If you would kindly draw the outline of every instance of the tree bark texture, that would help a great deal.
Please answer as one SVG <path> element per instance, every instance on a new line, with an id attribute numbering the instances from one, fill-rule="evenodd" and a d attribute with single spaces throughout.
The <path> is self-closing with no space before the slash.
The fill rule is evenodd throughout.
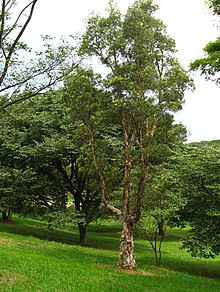
<path id="1" fill-rule="evenodd" d="M 134 223 L 132 222 L 128 222 L 124 221 L 123 224 L 123 228 L 120 241 L 119 259 L 118 266 L 122 268 L 133 269 L 135 266 L 134 245 L 134 239 L 133 235 Z"/>

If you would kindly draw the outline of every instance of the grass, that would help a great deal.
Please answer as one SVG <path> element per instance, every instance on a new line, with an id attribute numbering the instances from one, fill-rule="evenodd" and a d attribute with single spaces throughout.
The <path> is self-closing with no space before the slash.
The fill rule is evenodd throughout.
<path id="1" fill-rule="evenodd" d="M 44 228 L 44 223 L 39 221 L 17 218 L 13 224 L 6 224 L 0 223 L 0 291 L 79 291 L 101 291 L 105 292 L 112 291 L 168 291 L 187 291 L 220 291 L 220 257 L 213 260 L 191 258 L 189 254 L 179 249 L 180 230 L 171 230 L 165 239 L 163 246 L 162 267 L 157 269 L 154 264 L 154 257 L 150 245 L 143 239 L 135 239 L 137 267 L 134 271 L 125 271 L 117 268 L 118 249 L 120 233 L 120 227 L 111 223 L 104 223 L 100 226 L 94 225 L 90 227 L 87 244 L 83 247 L 76 244 L 78 237 L 77 230 L 67 231 L 49 231 Z"/>

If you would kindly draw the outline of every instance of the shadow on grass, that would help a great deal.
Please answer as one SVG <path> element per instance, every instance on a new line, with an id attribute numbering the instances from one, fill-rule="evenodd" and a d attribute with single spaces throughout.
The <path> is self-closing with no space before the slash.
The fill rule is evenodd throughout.
<path id="1" fill-rule="evenodd" d="M 176 247 L 176 254 L 174 250 L 169 250 L 169 243 L 174 241 L 173 237 L 171 241 L 170 239 L 166 242 L 163 243 L 168 245 L 163 247 L 162 248 L 162 254 L 161 267 L 168 270 L 172 272 L 176 272 L 185 273 L 192 275 L 216 279 L 220 279 L 220 264 L 219 257 L 215 260 L 209 259 L 194 258 L 184 250 L 181 250 Z M 141 240 L 136 245 L 136 250 L 139 250 L 138 259 L 137 261 L 139 265 L 143 267 L 147 265 L 155 265 L 155 258 L 153 250 L 150 246 L 147 241 Z M 179 241 L 178 237 L 175 241 Z"/>
<path id="2" fill-rule="evenodd" d="M 220 267 L 215 261 L 215 264 L 209 261 L 209 265 L 206 261 L 201 262 L 201 261 L 197 259 L 199 261 L 190 261 L 179 259 L 165 259 L 164 261 L 164 265 L 168 268 L 173 270 L 175 266 L 175 271 L 182 272 L 194 275 L 199 276 L 210 278 L 216 278 L 220 279 Z"/>
<path id="3" fill-rule="evenodd" d="M 52 241 L 65 244 L 72 245 L 79 245 L 79 236 L 78 231 L 72 232 L 57 230 L 50 230 L 46 228 L 47 224 L 44 224 L 40 222 L 33 222 L 27 219 L 20 221 L 21 220 L 4 221 L 0 220 L 0 232 L 6 232 L 19 235 L 26 236 L 31 236 L 43 240 Z M 119 238 L 118 229 L 110 226 L 109 228 L 106 226 L 102 227 L 98 227 L 91 226 L 91 229 L 88 227 L 87 238 L 88 239 L 84 245 L 86 247 L 97 249 L 113 251 L 118 249 L 119 243 Z M 99 238 L 97 241 L 97 237 Z"/>
<path id="4" fill-rule="evenodd" d="M 85 245 L 85 249 L 83 248 L 77 251 L 67 252 L 61 246 L 58 250 L 62 251 L 62 255 L 51 250 L 50 255 L 58 258 L 64 256 L 68 258 L 71 254 L 70 260 L 77 260 L 84 261 L 83 258 L 85 259 L 85 263 L 92 264 L 96 263 L 116 265 L 117 259 L 117 253 L 119 248 L 120 232 L 120 226 L 90 226 L 88 233 L 88 240 Z M 162 268 L 175 272 L 187 273 L 193 275 L 211 278 L 220 278 L 220 268 L 219 261 L 196 259 L 192 258 L 183 251 L 186 254 L 181 258 L 181 251 L 177 251 L 176 256 L 171 254 L 167 248 L 163 251 L 162 247 Z M 4 223 L 0 220 L 0 231 L 26 236 L 31 236 L 42 240 L 53 241 L 70 245 L 78 245 L 78 233 L 65 231 L 55 230 L 50 231 L 42 227 L 45 224 L 38 223 L 36 227 L 32 221 L 30 225 L 26 225 L 26 221 L 18 221 L 20 220 Z M 147 240 L 137 239 L 135 243 L 135 248 L 137 255 L 137 261 L 139 268 L 144 267 L 149 264 L 153 266 L 154 260 L 153 250 L 148 245 Z M 167 234 L 163 243 L 169 245 L 169 241 L 170 243 L 181 240 L 180 239 L 179 235 Z M 111 255 L 106 253 L 108 251 L 112 253 Z"/>
<path id="5" fill-rule="evenodd" d="M 78 237 L 76 234 L 69 232 L 66 231 L 52 230 L 51 231 L 43 227 L 43 223 L 40 228 L 40 224 L 39 227 L 27 225 L 13 220 L 13 221 L 6 222 L 4 221 L 0 221 L 0 231 L 3 232 L 13 233 L 14 234 L 26 236 L 31 236 L 39 239 L 58 242 L 62 243 L 71 244 L 77 244 L 78 242 Z"/>

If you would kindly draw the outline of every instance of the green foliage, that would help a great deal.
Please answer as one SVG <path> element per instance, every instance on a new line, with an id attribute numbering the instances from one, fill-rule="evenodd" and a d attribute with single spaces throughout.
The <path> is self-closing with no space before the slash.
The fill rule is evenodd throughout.
<path id="1" fill-rule="evenodd" d="M 220 13 L 220 5 L 219 0 L 207 0 L 207 3 L 209 7 L 213 12 L 213 14 L 218 15 L 219 17 Z"/>
<path id="2" fill-rule="evenodd" d="M 218 86 L 220 83 L 219 73 L 220 69 L 220 38 L 218 37 L 216 41 L 209 42 L 204 48 L 203 50 L 205 54 L 205 57 L 200 59 L 195 60 L 195 61 L 190 64 L 191 70 L 200 70 L 201 74 L 205 76 L 207 80 L 209 80 L 214 81 Z M 220 16 L 220 5 L 219 0 L 207 0 L 208 7 L 212 10 L 214 15 L 218 17 Z"/>
<path id="3" fill-rule="evenodd" d="M 18 177 L 16 177 L 11 185 L 14 194 L 13 199 L 16 205 L 16 201 L 23 197 L 23 211 L 28 212 L 32 210 L 34 204 L 43 205 L 49 208 L 56 205 L 60 207 L 64 205 L 65 197 L 64 195 L 67 189 L 60 175 L 52 165 L 52 158 L 64 155 L 64 149 L 70 146 L 70 140 L 66 139 L 64 145 L 64 139 L 57 139 L 66 132 L 64 128 L 62 132 L 59 126 L 59 120 L 61 121 L 64 116 L 59 105 L 52 102 L 51 95 L 44 99 L 39 98 L 33 101 L 27 101 L 14 107 L 10 107 L 1 119 L 1 124 L 4 130 L 1 134 L 1 168 L 4 170 L 11 169 L 11 171 L 17 171 L 22 174 Z M 22 180 L 20 177 L 24 176 L 26 172 L 30 173 L 29 181 Z M 20 184 L 20 192 L 16 191 L 16 184 Z"/>
<path id="4" fill-rule="evenodd" d="M 86 205 L 87 209 L 85 212 L 81 211 L 77 211 L 74 205 L 75 204 L 73 204 L 62 210 L 47 212 L 44 216 L 45 219 L 49 222 L 48 227 L 50 230 L 55 229 L 61 229 L 63 230 L 67 228 L 71 230 L 72 229 L 73 229 L 76 224 L 83 224 L 86 226 L 90 223 L 95 221 L 102 220 L 105 218 L 107 218 L 107 214 L 105 209 L 100 205 L 100 201 L 98 199 L 95 205 L 94 201 L 90 200 L 90 204 Z"/>
<path id="5" fill-rule="evenodd" d="M 190 80 L 186 73 L 174 57 L 175 47 L 174 41 L 168 37 L 164 26 L 161 21 L 155 18 L 153 14 L 157 7 L 153 5 L 152 1 L 136 1 L 123 17 L 116 6 L 111 3 L 107 18 L 96 15 L 91 16 L 87 21 L 86 33 L 82 37 L 79 52 L 82 55 L 97 57 L 103 65 L 109 69 L 109 73 L 105 79 L 103 84 L 109 96 L 106 100 L 106 106 L 96 119 L 102 118 L 104 114 L 109 118 L 107 122 L 118 131 L 116 139 L 105 140 L 105 149 L 101 147 L 100 156 L 96 155 L 105 174 L 102 161 L 103 151 L 110 148 L 106 145 L 118 143 L 121 159 L 119 169 L 124 167 L 125 156 L 128 155 L 132 166 L 134 175 L 140 170 L 140 154 L 151 157 L 156 156 L 157 150 L 164 147 L 166 143 L 171 144 L 171 139 L 175 139 L 175 125 L 173 128 L 173 119 L 170 113 L 181 109 L 185 89 L 190 86 Z M 99 147 L 106 136 L 97 137 L 92 131 L 96 153 L 99 154 Z M 130 149 L 126 149 L 125 134 L 126 131 L 129 140 L 136 133 L 134 144 Z M 92 130 L 98 133 L 97 129 L 100 125 L 92 124 Z M 133 186 L 136 180 L 136 189 L 138 184 L 136 177 L 133 178 Z M 90 123 L 96 118 L 91 118 L 86 124 Z M 140 147 L 138 140 L 144 144 Z M 162 149 L 158 155 L 163 155 Z M 134 186 L 134 194 L 137 193 Z M 143 137 L 139 137 L 141 132 Z"/>
<path id="6" fill-rule="evenodd" d="M 200 69 L 201 73 L 201 74 L 205 75 L 207 80 L 214 80 L 219 86 L 220 81 L 220 77 L 219 79 L 218 74 L 220 70 L 220 39 L 219 37 L 216 41 L 208 43 L 203 50 L 205 51 L 206 57 L 201 59 L 199 59 L 191 63 L 191 69 L 194 70 Z"/>
<path id="7" fill-rule="evenodd" d="M 187 202 L 185 207 L 178 212 L 180 219 L 191 224 L 193 235 L 183 240 L 183 247 L 187 249 L 193 256 L 206 257 L 213 257 L 220 252 L 219 238 L 220 232 L 219 225 L 220 227 L 220 188 L 219 171 L 220 167 L 219 152 L 219 143 L 207 143 L 196 143 L 186 146 L 180 151 L 176 153 L 176 158 L 174 159 L 176 175 L 179 181 L 176 187 L 180 191 Z"/>
<path id="8" fill-rule="evenodd" d="M 140 223 L 140 226 L 143 234 L 150 243 L 155 255 L 155 262 L 158 267 L 161 263 L 162 257 L 162 243 L 164 239 L 168 226 L 171 225 L 173 220 L 179 220 L 178 211 L 182 209 L 186 204 L 186 200 L 183 195 L 179 192 L 173 190 L 173 186 L 178 183 L 178 179 L 176 178 L 171 166 L 172 161 L 170 157 L 172 153 L 167 153 L 165 157 L 166 157 L 166 162 L 162 159 L 156 161 L 152 161 L 148 177 L 148 183 L 146 189 L 146 194 L 142 206 L 142 215 Z"/>
<path id="9" fill-rule="evenodd" d="M 97 195 L 99 191 L 99 178 L 97 174 L 97 170 L 93 158 L 93 151 L 92 146 L 94 146 L 97 156 L 98 154 L 99 162 L 102 166 L 102 169 L 108 173 L 106 177 L 110 190 L 114 193 L 114 189 L 118 187 L 120 176 L 120 166 L 121 161 L 122 139 L 117 123 L 118 116 L 114 113 L 113 114 L 114 108 L 113 102 L 108 92 L 104 91 L 101 76 L 93 73 L 91 69 L 78 68 L 73 76 L 68 76 L 65 82 L 64 93 L 64 100 L 71 109 L 71 116 L 75 129 L 74 141 L 80 148 L 82 155 L 80 156 L 78 161 L 82 169 L 93 178 L 93 183 L 96 189 Z"/>
<path id="10" fill-rule="evenodd" d="M 71 220 L 78 223 L 80 219 L 88 224 L 103 215 L 103 210 L 100 209 L 100 199 L 98 195 L 99 188 L 95 171 L 89 154 L 90 152 L 86 138 L 87 136 L 82 125 L 79 121 L 78 115 L 85 113 L 90 115 L 89 110 L 96 111 L 96 104 L 91 102 L 86 109 L 85 98 L 81 107 L 79 96 L 76 112 L 72 112 L 70 100 L 64 102 L 64 94 L 67 98 L 67 91 L 60 90 L 47 92 L 44 96 L 39 96 L 32 100 L 27 100 L 13 107 L 8 108 L 1 120 L 1 125 L 4 129 L 1 136 L 1 167 L 2 171 L 19 172 L 20 176 L 16 176 L 9 189 L 8 184 L 5 191 L 1 193 L 2 199 L 1 206 L 5 208 L 7 202 L 7 207 L 13 210 L 24 214 L 41 215 L 49 212 L 48 209 L 54 214 L 51 218 L 57 217 L 54 223 L 49 223 L 56 225 L 57 221 L 63 222 L 60 218 L 66 216 L 65 220 L 69 221 L 71 216 L 66 208 L 69 194 L 73 197 L 75 213 L 79 214 L 77 221 L 75 214 Z M 23 177 L 27 171 L 31 172 L 29 181 L 20 178 L 22 173 Z M 79 88 L 75 82 L 74 87 L 74 92 L 78 94 Z M 85 92 L 89 92 L 89 82 L 87 87 L 84 79 L 85 88 Z M 21 187 L 18 193 L 17 184 Z M 19 200 L 19 208 L 15 206 Z M 4 188 L 4 186 L 1 180 L 0 185 Z M 93 96 L 99 91 L 94 91 Z M 79 111 L 84 107 L 84 112 Z M 77 98 L 73 99 L 77 104 Z M 86 76 L 81 73 L 81 77 Z M 78 82 L 83 80 L 79 78 Z M 95 87 L 91 86 L 91 90 Z"/>

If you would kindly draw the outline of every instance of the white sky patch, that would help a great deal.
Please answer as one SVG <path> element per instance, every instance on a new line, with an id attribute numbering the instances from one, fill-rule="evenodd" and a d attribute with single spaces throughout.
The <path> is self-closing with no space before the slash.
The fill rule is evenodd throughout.
<path id="1" fill-rule="evenodd" d="M 158 4 L 159 8 L 157 15 L 166 25 L 169 36 L 175 39 L 178 52 L 177 56 L 182 65 L 187 69 L 190 62 L 203 56 L 202 48 L 209 42 L 216 39 L 218 34 L 217 29 L 217 21 L 211 14 L 209 10 L 206 6 L 204 0 L 154 0 L 155 4 Z M 84 30 L 84 20 L 92 10 L 103 14 L 108 6 L 108 0 L 82 0 L 78 1 L 68 0 L 40 0 L 37 4 L 35 13 L 31 23 L 26 32 L 24 40 L 35 50 L 40 46 L 40 35 L 49 35 L 57 37 L 64 36 L 73 35 Z M 208 82 L 202 77 L 196 74 L 195 82 L 196 90 L 193 92 L 187 92 L 185 96 L 186 101 L 183 110 L 176 115 L 176 120 L 183 123 L 191 134 L 188 139 L 189 142 L 193 141 L 210 140 L 220 139 L 220 98 L 219 89 L 215 84 Z M 128 6 L 135 2 L 131 0 L 117 0 L 118 6 L 124 14 Z"/>

